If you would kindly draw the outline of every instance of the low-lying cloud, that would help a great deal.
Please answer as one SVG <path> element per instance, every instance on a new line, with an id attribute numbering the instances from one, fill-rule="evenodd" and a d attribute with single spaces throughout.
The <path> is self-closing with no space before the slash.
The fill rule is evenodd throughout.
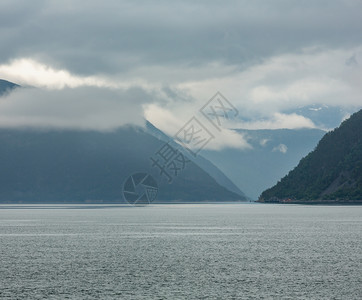
<path id="1" fill-rule="evenodd" d="M 152 104 L 150 105 L 145 105 L 145 118 L 164 131 L 168 136 L 173 137 L 186 123 L 192 117 L 196 117 L 207 129 L 213 136 L 212 140 L 203 148 L 210 150 L 220 150 L 226 148 L 248 149 L 252 148 L 248 142 L 244 135 L 230 129 L 222 127 L 218 130 L 211 125 L 208 120 L 202 117 L 197 110 L 192 111 L 193 105 L 192 105 L 186 110 L 177 115 L 177 111 L 160 107 L 159 105 Z"/>
<path id="2" fill-rule="evenodd" d="M 23 127 L 77 129 L 111 130 L 128 124 L 142 126 L 144 126 L 143 105 L 148 102 L 154 101 L 153 97 L 141 89 L 137 88 L 125 90 L 120 90 L 92 87 L 81 87 L 77 88 L 66 88 L 59 90 L 48 90 L 33 88 L 19 88 L 4 97 L 0 97 L 0 127 Z"/>

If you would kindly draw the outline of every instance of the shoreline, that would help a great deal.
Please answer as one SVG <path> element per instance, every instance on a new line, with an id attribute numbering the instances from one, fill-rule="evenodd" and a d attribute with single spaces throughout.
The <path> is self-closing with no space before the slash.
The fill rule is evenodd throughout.
<path id="1" fill-rule="evenodd" d="M 271 204 L 290 204 L 311 205 L 337 205 L 335 206 L 341 205 L 345 206 L 346 205 L 362 205 L 362 200 L 311 200 L 281 200 L 267 201 L 263 201 L 257 200 L 256 203 Z"/>

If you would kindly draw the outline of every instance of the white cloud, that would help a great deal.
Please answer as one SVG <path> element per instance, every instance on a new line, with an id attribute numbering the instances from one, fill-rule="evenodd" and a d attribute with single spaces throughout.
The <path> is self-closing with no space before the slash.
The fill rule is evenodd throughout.
<path id="1" fill-rule="evenodd" d="M 181 117 L 172 111 L 154 104 L 145 105 L 145 118 L 162 130 L 172 138 L 193 116 L 196 116 L 201 123 L 211 132 L 214 137 L 203 149 L 216 150 L 227 148 L 250 149 L 251 146 L 243 135 L 227 128 L 221 128 L 221 131 L 216 130 L 211 124 L 194 110 L 193 113 L 189 108 L 187 111 L 189 115 L 185 114 L 185 110 L 181 113 Z"/>
<path id="2" fill-rule="evenodd" d="M 303 116 L 293 113 L 294 114 L 273 113 L 268 119 L 252 121 L 244 122 L 240 122 L 235 124 L 235 128 L 248 129 L 276 129 L 285 128 L 289 129 L 308 128 L 316 128 L 315 124 L 309 119 Z"/>
<path id="3" fill-rule="evenodd" d="M 319 111 L 323 109 L 322 107 L 317 107 L 319 108 L 309 108 L 310 111 L 315 111 L 315 112 Z"/>
<path id="4" fill-rule="evenodd" d="M 219 90 L 238 107 L 240 113 L 248 116 L 252 114 L 256 116 L 269 116 L 274 113 L 284 110 L 317 103 L 331 105 L 337 105 L 348 107 L 362 105 L 362 85 L 362 67 L 358 65 L 350 66 L 345 64 L 345 60 L 353 53 L 356 61 L 362 61 L 362 46 L 357 47 L 336 49 L 312 48 L 305 49 L 298 53 L 278 55 L 265 60 L 260 63 L 238 71 L 235 69 L 222 78 L 214 78 L 180 83 L 177 87 L 186 90 L 197 99 L 208 99 L 214 91 Z"/>
<path id="5" fill-rule="evenodd" d="M 247 141 L 247 140 L 243 135 L 232 130 L 226 129 L 222 129 L 221 132 L 217 131 L 213 132 L 215 137 L 205 148 L 211 150 L 221 150 L 227 148 L 232 148 L 244 150 L 247 149 L 251 149 L 252 147 Z"/>
<path id="6" fill-rule="evenodd" d="M 82 76 L 73 74 L 65 69 L 58 69 L 30 58 L 21 58 L 10 61 L 10 63 L 0 65 L 0 77 L 24 86 L 30 86 L 49 89 L 53 89 L 74 88 L 83 86 L 112 88 L 122 88 L 124 89 L 136 86 L 146 89 L 150 86 L 146 81 L 139 78 L 134 78 L 125 80 L 121 80 L 116 77 L 111 78 L 104 75 L 102 76 Z"/>
<path id="7" fill-rule="evenodd" d="M 59 70 L 38 62 L 32 59 L 23 58 L 21 59 L 16 59 L 7 64 L 0 65 L 0 77 L 10 80 L 22 85 L 29 85 L 44 88 L 61 89 L 65 87 L 70 87 L 72 88 L 82 86 L 110 86 L 110 84 L 99 78 L 93 77 L 82 77 L 73 75 L 66 70 Z"/>
<path id="8" fill-rule="evenodd" d="M 214 147 L 247 147 L 243 138 L 226 128 L 265 129 L 315 127 L 312 121 L 300 115 L 285 112 L 301 106 L 313 104 L 362 107 L 362 44 L 359 37 L 361 3 L 357 1 L 337 1 L 326 6 L 322 0 L 311 3 L 294 2 L 286 5 L 284 1 L 234 1 L 227 4 L 215 0 L 204 4 L 186 1 L 171 5 L 163 1 L 155 3 L 127 1 L 111 1 L 106 4 L 90 0 L 87 6 L 72 1 L 65 3 L 34 1 L 18 5 L 13 1 L 1 1 L 0 18 L 2 22 L 0 56 L 0 78 L 50 91 L 27 90 L 0 100 L 0 124 L 5 125 L 45 125 L 74 127 L 110 128 L 129 122 L 139 123 L 143 115 L 158 127 L 172 136 L 186 122 L 219 90 L 239 110 L 241 119 L 225 123 L 225 130 L 215 140 Z M 145 92 L 133 96 L 137 88 Z"/>
<path id="9" fill-rule="evenodd" d="M 182 118 L 177 117 L 173 112 L 165 108 L 163 108 L 156 104 L 147 104 L 144 108 L 144 115 L 146 119 L 169 136 L 174 136 L 177 132 L 187 121 L 186 119 L 182 120 Z"/>
<path id="10" fill-rule="evenodd" d="M 278 151 L 284 154 L 287 153 L 288 149 L 288 147 L 284 144 L 280 144 L 276 147 L 274 147 L 272 151 L 274 152 Z"/>
<path id="11" fill-rule="evenodd" d="M 271 140 L 269 139 L 263 139 L 259 141 L 259 144 L 263 147 L 267 146 L 265 145 Z"/>
<path id="12" fill-rule="evenodd" d="M 127 124 L 144 125 L 143 108 L 144 103 L 154 100 L 147 93 L 140 89 L 119 90 L 91 87 L 82 87 L 78 88 L 67 88 L 60 90 L 45 90 L 33 88 L 27 88 L 17 89 L 5 97 L 0 97 L 0 127 L 42 127 L 78 129 L 111 130 Z"/>
<path id="13" fill-rule="evenodd" d="M 110 101 L 95 102 L 75 92 L 73 96 L 71 91 L 82 90 L 84 94 L 89 95 L 84 89 L 98 89 L 107 91 L 107 95 L 113 92 L 115 97 L 121 90 L 125 91 L 132 87 L 139 87 L 146 92 L 139 97 L 145 97 L 144 102 L 137 106 L 137 118 L 143 114 L 153 124 L 171 136 L 187 122 L 219 89 L 230 102 L 238 108 L 241 118 L 231 122 L 226 122 L 224 134 L 214 133 L 219 136 L 209 147 L 215 149 L 226 147 L 245 148 L 249 146 L 242 137 L 236 135 L 226 128 L 263 129 L 294 128 L 316 128 L 315 124 L 310 119 L 294 113 L 285 113 L 281 111 L 311 104 L 318 103 L 322 105 L 361 106 L 362 78 L 361 66 L 355 63 L 352 67 L 344 62 L 353 53 L 354 62 L 362 61 L 362 46 L 349 49 L 328 50 L 319 48 L 306 49 L 296 54 L 285 54 L 276 56 L 244 69 L 223 65 L 220 61 L 200 66 L 186 66 L 176 65 L 174 70 L 161 66 L 136 67 L 127 73 L 116 74 L 110 78 L 105 75 L 81 76 L 64 69 L 58 69 L 31 59 L 16 59 L 7 64 L 0 65 L 0 77 L 19 83 L 58 91 L 40 98 L 43 102 L 34 98 L 34 91 L 26 90 L 32 100 L 27 103 L 25 93 L 22 100 L 14 100 L 14 104 L 20 103 L 25 107 L 34 100 L 34 109 L 29 108 L 28 115 L 11 115 L 8 107 L 0 106 L 2 117 L 1 124 L 49 124 L 72 127 L 76 126 L 85 127 L 97 127 L 101 129 L 114 127 L 125 123 L 116 117 L 121 105 L 117 101 L 113 110 Z M 41 115 L 42 106 L 49 108 L 45 113 L 50 113 L 54 105 L 52 119 Z M 74 105 L 78 105 L 79 113 L 74 120 L 72 112 Z M 63 118 L 56 115 L 56 109 L 61 102 Z M 123 119 L 132 122 L 127 113 L 122 111 Z M 130 117 L 136 113 L 131 108 Z M 91 107 L 95 108 L 94 113 L 89 112 Z M 80 106 L 84 109 L 82 117 Z M 190 80 L 186 75 L 190 71 Z M 128 107 L 134 107 L 128 102 Z M 38 107 L 39 113 L 34 113 Z"/>

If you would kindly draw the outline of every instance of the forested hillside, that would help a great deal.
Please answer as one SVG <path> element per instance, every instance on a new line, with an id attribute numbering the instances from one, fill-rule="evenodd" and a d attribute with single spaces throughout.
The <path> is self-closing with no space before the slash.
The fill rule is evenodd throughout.
<path id="1" fill-rule="evenodd" d="M 260 197 L 259 201 L 264 202 L 314 201 L 319 200 L 326 201 L 330 200 L 340 202 L 357 201 L 362 199 L 362 109 L 345 121 L 339 127 L 332 131 L 327 133 L 321 140 L 316 149 L 300 161 L 299 165 L 273 187 L 263 192 Z"/>

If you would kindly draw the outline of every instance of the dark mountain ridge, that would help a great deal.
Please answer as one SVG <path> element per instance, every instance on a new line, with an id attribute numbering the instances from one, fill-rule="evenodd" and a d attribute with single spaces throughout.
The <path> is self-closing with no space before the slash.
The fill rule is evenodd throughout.
<path id="1" fill-rule="evenodd" d="M 347 119 L 336 129 L 327 133 L 321 140 L 315 150 L 302 159 L 296 168 L 292 171 L 273 187 L 263 192 L 258 201 L 265 202 L 304 202 L 311 203 L 315 202 L 324 203 L 330 202 L 335 203 L 362 203 L 362 109 Z"/>
<path id="2" fill-rule="evenodd" d="M 0 202 L 10 203 L 19 202 L 25 203 L 30 202 L 50 203 L 57 202 L 109 202 L 123 202 L 122 187 L 124 182 L 132 174 L 138 172 L 145 172 L 150 174 L 157 180 L 159 189 L 157 201 L 235 201 L 246 200 L 241 196 L 236 194 L 219 185 L 215 180 L 193 162 L 189 162 L 179 175 L 174 177 L 171 184 L 160 174 L 160 170 L 151 165 L 150 157 L 156 153 L 165 143 L 137 128 L 131 127 L 126 127 L 110 132 L 63 130 L 7 129 L 0 129 Z"/>

